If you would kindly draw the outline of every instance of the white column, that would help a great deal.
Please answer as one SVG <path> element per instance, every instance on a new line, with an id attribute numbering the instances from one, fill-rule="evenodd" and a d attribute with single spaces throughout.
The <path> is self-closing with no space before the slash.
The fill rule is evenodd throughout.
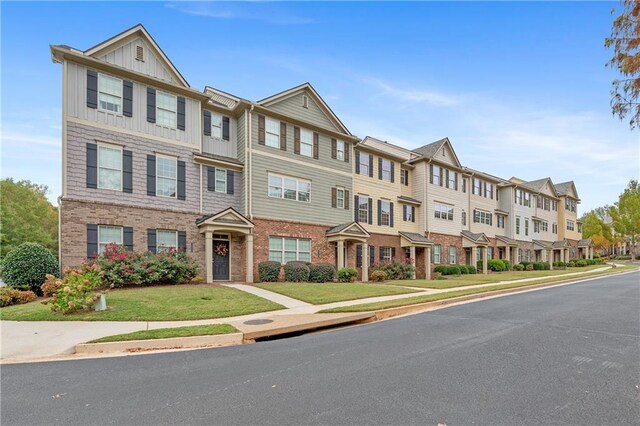
<path id="1" fill-rule="evenodd" d="M 471 265 L 477 268 L 477 247 L 472 247 L 471 250 Z"/>
<path id="2" fill-rule="evenodd" d="M 565 249 L 560 249 L 560 262 L 564 262 L 565 260 L 565 255 L 564 257 L 565 252 Z"/>
<path id="3" fill-rule="evenodd" d="M 513 264 L 511 257 L 511 253 L 510 246 L 506 246 L 505 249 L 505 259 L 509 261 L 512 266 Z"/>
<path id="4" fill-rule="evenodd" d="M 362 247 L 362 282 L 368 282 L 368 275 L 369 257 L 368 244 L 363 242 Z"/>
<path id="5" fill-rule="evenodd" d="M 546 250 L 547 254 L 547 260 L 549 264 L 550 270 L 553 270 L 553 251 L 552 249 L 548 249 Z"/>
<path id="6" fill-rule="evenodd" d="M 425 261 L 425 266 L 426 280 L 430 280 L 431 278 L 431 254 L 432 246 L 427 246 L 424 251 Z"/>
<path id="7" fill-rule="evenodd" d="M 588 247 L 589 255 L 589 259 L 593 259 L 594 253 L 594 248 L 592 247 Z"/>
<path id="8" fill-rule="evenodd" d="M 245 279 L 247 283 L 253 283 L 254 272 L 253 269 L 253 235 L 248 233 L 245 237 L 245 245 L 246 267 L 246 277 Z"/>
<path id="9" fill-rule="evenodd" d="M 416 256 L 416 250 L 415 246 L 411 246 L 410 249 L 410 253 L 411 263 L 413 267 L 412 279 L 416 279 L 416 272 L 415 270 L 416 264 L 415 260 Z"/>
<path id="10" fill-rule="evenodd" d="M 337 245 L 337 252 L 338 250 L 337 259 L 337 266 L 338 270 L 342 268 L 344 268 L 344 241 L 342 240 L 338 240 Z"/>
<path id="11" fill-rule="evenodd" d="M 205 248 L 206 278 L 206 282 L 213 282 L 213 259 L 212 236 L 212 231 L 205 231 Z"/>
<path id="12" fill-rule="evenodd" d="M 489 247 L 486 246 L 482 247 L 483 265 L 483 274 L 487 274 L 488 272 L 488 248 Z"/>

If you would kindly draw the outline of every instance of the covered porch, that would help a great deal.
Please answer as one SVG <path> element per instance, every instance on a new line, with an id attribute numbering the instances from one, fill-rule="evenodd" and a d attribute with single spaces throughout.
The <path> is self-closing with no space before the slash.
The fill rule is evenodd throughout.
<path id="1" fill-rule="evenodd" d="M 399 232 L 402 248 L 409 248 L 409 254 L 413 268 L 413 272 L 412 279 L 416 279 L 418 260 L 421 259 L 420 263 L 424 264 L 425 276 L 426 281 L 431 279 L 431 249 L 433 245 L 433 241 L 430 240 L 423 235 L 417 233 L 405 232 Z"/>
<path id="2" fill-rule="evenodd" d="M 553 247 L 554 251 L 553 256 L 553 261 L 565 262 L 569 262 L 569 253 L 570 245 L 567 240 L 562 240 L 553 242 Z"/>
<path id="3" fill-rule="evenodd" d="M 555 250 L 553 244 L 553 242 L 541 240 L 533 240 L 534 256 L 534 260 L 537 262 L 549 262 L 550 269 L 553 269 L 553 264 L 555 256 Z"/>
<path id="4" fill-rule="evenodd" d="M 578 257 L 582 259 L 593 259 L 594 251 L 594 247 L 592 239 L 580 239 L 577 244 L 578 250 Z"/>
<path id="5" fill-rule="evenodd" d="M 498 250 L 498 258 L 508 260 L 511 265 L 516 263 L 517 256 L 518 242 L 515 240 L 505 236 L 500 236 L 496 235 L 496 243 Z"/>
<path id="6" fill-rule="evenodd" d="M 356 222 L 352 222 L 334 226 L 326 231 L 326 237 L 328 242 L 336 244 L 336 271 L 347 266 L 347 253 L 351 245 L 361 245 L 362 271 L 362 281 L 367 283 L 369 274 L 368 271 L 369 264 L 368 247 L 368 240 L 370 235 L 361 225 Z"/>
<path id="7" fill-rule="evenodd" d="M 488 247 L 490 242 L 484 233 L 474 233 L 465 230 L 461 232 L 463 249 L 470 249 L 471 253 L 471 265 L 476 267 L 478 260 L 478 251 L 480 251 L 482 262 L 482 274 L 488 274 Z"/>

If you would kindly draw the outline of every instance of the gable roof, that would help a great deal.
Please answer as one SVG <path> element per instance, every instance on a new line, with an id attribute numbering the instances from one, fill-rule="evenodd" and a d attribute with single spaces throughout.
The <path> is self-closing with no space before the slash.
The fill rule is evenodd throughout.
<path id="1" fill-rule="evenodd" d="M 96 45 L 84 51 L 84 55 L 89 56 L 96 57 L 113 47 L 124 40 L 128 40 L 138 36 L 143 38 L 152 48 L 157 56 L 164 62 L 176 81 L 185 87 L 191 87 L 186 80 L 170 60 L 148 32 L 143 25 L 139 23 L 132 27 Z"/>
<path id="2" fill-rule="evenodd" d="M 545 177 L 547 178 L 544 178 L 532 181 L 524 182 L 520 183 L 524 186 L 535 191 L 540 192 L 544 187 L 547 182 L 551 180 L 549 177 Z"/>
<path id="3" fill-rule="evenodd" d="M 225 209 L 216 213 L 211 214 L 202 216 L 196 219 L 196 225 L 200 226 L 205 223 L 215 222 L 218 223 L 226 223 L 232 225 L 238 225 L 243 227 L 252 228 L 254 227 L 254 224 L 248 219 L 232 207 L 229 207 Z"/>
<path id="4" fill-rule="evenodd" d="M 302 84 L 291 88 L 268 97 L 258 101 L 257 104 L 262 106 L 267 107 L 275 103 L 305 91 L 308 91 L 312 99 L 320 108 L 334 125 L 338 129 L 349 136 L 353 136 L 350 132 L 329 106 L 308 81 Z"/>
<path id="5" fill-rule="evenodd" d="M 473 233 L 469 231 L 465 230 L 461 231 L 462 236 L 473 242 L 481 244 L 489 244 L 490 242 L 488 238 L 486 237 L 484 233 Z"/>
<path id="6" fill-rule="evenodd" d="M 446 137 L 429 144 L 427 144 L 413 150 L 413 152 L 422 156 L 410 161 L 411 162 L 416 162 L 425 159 L 433 159 L 436 154 L 441 150 L 443 146 L 447 145 L 451 151 L 453 155 L 453 159 L 457 167 L 462 168 L 462 166 L 454 149 L 448 137 Z"/>
<path id="7" fill-rule="evenodd" d="M 399 231 L 399 235 L 405 239 L 411 244 L 419 246 L 426 246 L 433 245 L 434 242 L 423 235 L 418 233 Z"/>
<path id="8" fill-rule="evenodd" d="M 561 196 L 571 196 L 569 192 L 573 192 L 574 195 L 575 193 L 575 199 L 576 197 L 579 201 L 579 198 L 575 185 L 573 181 L 569 181 L 567 182 L 559 183 L 555 185 L 556 192 Z"/>

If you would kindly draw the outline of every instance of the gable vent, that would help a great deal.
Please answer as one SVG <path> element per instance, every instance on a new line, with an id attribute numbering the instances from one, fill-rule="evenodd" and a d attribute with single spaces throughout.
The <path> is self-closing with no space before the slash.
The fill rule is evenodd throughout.
<path id="1" fill-rule="evenodd" d="M 308 98 L 305 94 L 303 97 L 303 105 L 301 105 L 305 108 L 308 108 Z"/>
<path id="2" fill-rule="evenodd" d="M 143 61 L 144 61 L 144 50 L 143 46 L 139 45 L 136 45 L 136 60 Z"/>

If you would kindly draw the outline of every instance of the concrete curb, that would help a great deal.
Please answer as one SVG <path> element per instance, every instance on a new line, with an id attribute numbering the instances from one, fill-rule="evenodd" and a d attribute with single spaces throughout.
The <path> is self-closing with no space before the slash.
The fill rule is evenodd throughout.
<path id="1" fill-rule="evenodd" d="M 210 335 L 183 337 L 142 340 L 134 340 L 118 342 L 94 343 L 84 343 L 76 345 L 76 354 L 101 354 L 135 352 L 166 349 L 193 348 L 214 347 L 237 345 L 243 344 L 243 333 L 229 333 L 231 334 Z"/>

